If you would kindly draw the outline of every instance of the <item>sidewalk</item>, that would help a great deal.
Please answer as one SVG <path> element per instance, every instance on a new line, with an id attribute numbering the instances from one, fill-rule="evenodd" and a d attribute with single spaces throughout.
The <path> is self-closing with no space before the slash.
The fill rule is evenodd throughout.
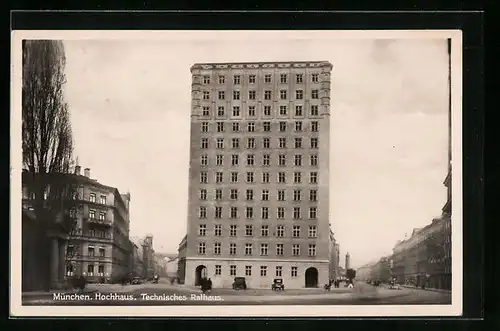
<path id="1" fill-rule="evenodd" d="M 22 294 L 22 298 L 43 297 L 51 297 L 56 293 L 78 293 L 85 294 L 94 293 L 98 291 L 94 289 L 89 289 L 87 288 L 81 292 L 79 292 L 75 290 L 60 290 L 40 291 L 35 291 L 23 292 Z"/>
<path id="2" fill-rule="evenodd" d="M 399 285 L 402 287 L 410 289 L 428 291 L 437 292 L 442 293 L 451 294 L 451 290 L 440 289 L 430 288 L 423 288 L 410 285 Z"/>

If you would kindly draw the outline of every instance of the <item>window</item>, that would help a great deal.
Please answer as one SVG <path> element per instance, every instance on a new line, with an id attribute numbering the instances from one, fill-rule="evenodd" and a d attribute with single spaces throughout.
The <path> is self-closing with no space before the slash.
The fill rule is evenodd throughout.
<path id="1" fill-rule="evenodd" d="M 285 84 L 287 83 L 287 75 L 285 74 L 281 74 L 280 77 L 280 83 Z"/>
<path id="2" fill-rule="evenodd" d="M 280 105 L 279 110 L 281 116 L 286 116 L 287 114 L 287 106 L 285 105 Z"/>
<path id="3" fill-rule="evenodd" d="M 293 228 L 292 232 L 292 236 L 295 238 L 299 238 L 300 236 L 300 226 L 296 225 L 294 225 Z"/>
<path id="4" fill-rule="evenodd" d="M 267 105 L 265 105 L 264 108 L 264 115 L 267 116 L 271 116 L 271 106 Z"/>
<path id="5" fill-rule="evenodd" d="M 263 148 L 267 149 L 270 148 L 270 138 L 263 138 Z"/>
<path id="6" fill-rule="evenodd" d="M 214 235 L 217 236 L 222 236 L 222 225 L 218 224 L 214 226 Z"/>
<path id="7" fill-rule="evenodd" d="M 314 154 L 315 155 L 311 155 L 310 158 L 310 165 L 313 166 L 317 166 L 318 164 L 318 156 Z"/>
<path id="8" fill-rule="evenodd" d="M 218 108 L 217 115 L 221 117 L 222 115 L 223 117 L 225 112 L 224 110 L 224 106 L 219 106 Z"/>
<path id="9" fill-rule="evenodd" d="M 268 219 L 269 217 L 269 208 L 267 207 L 262 207 L 261 212 L 261 218 L 264 219 Z"/>
<path id="10" fill-rule="evenodd" d="M 94 272 L 94 265 L 90 264 L 89 264 L 87 268 L 88 277 L 89 276 L 93 276 Z"/>
<path id="11" fill-rule="evenodd" d="M 287 90 L 280 90 L 280 99 L 285 100 L 287 99 Z"/>
<path id="12" fill-rule="evenodd" d="M 203 76 L 203 84 L 210 84 L 210 76 Z"/>
<path id="13" fill-rule="evenodd" d="M 286 138 L 279 138 L 279 148 L 286 148 Z"/>
<path id="14" fill-rule="evenodd" d="M 202 242 L 198 244 L 198 254 L 203 255 L 207 254 L 206 253 L 206 244 L 203 242 Z"/>
<path id="15" fill-rule="evenodd" d="M 236 244 L 234 243 L 230 243 L 230 255 L 236 255 Z"/>
<path id="16" fill-rule="evenodd" d="M 311 172 L 310 175 L 310 184 L 316 184 L 317 182 L 317 176 L 318 178 L 317 172 Z"/>
<path id="17" fill-rule="evenodd" d="M 266 132 L 270 132 L 271 130 L 271 123 L 269 122 L 263 122 L 263 131 Z"/>
<path id="18" fill-rule="evenodd" d="M 203 91 L 203 99 L 205 100 L 209 100 L 210 98 L 210 92 L 208 91 Z"/>
<path id="19" fill-rule="evenodd" d="M 284 244 L 277 244 L 276 247 L 276 255 L 278 256 L 282 256 L 284 253 Z"/>
<path id="20" fill-rule="evenodd" d="M 254 75 L 249 75 L 249 82 L 250 84 L 254 84 L 256 80 L 256 76 Z"/>
<path id="21" fill-rule="evenodd" d="M 295 116 L 303 116 L 303 106 L 299 105 L 295 106 Z"/>
<path id="22" fill-rule="evenodd" d="M 199 218 L 201 219 L 205 219 L 207 216 L 206 207 L 202 206 L 200 207 L 199 208 Z"/>
<path id="23" fill-rule="evenodd" d="M 222 269 L 221 265 L 215 265 L 215 274 L 216 276 L 220 276 L 222 273 L 221 269 Z"/>
<path id="24" fill-rule="evenodd" d="M 247 172 L 247 182 L 249 183 L 253 183 L 254 181 L 254 173 L 252 172 Z"/>
<path id="25" fill-rule="evenodd" d="M 294 207 L 293 210 L 293 219 L 297 220 L 301 218 L 301 211 L 300 207 Z"/>
<path id="26" fill-rule="evenodd" d="M 201 166 L 205 166 L 208 165 L 208 156 L 206 155 L 201 155 L 200 164 Z"/>
<path id="27" fill-rule="evenodd" d="M 235 132 L 239 132 L 240 130 L 240 123 L 236 122 L 232 123 L 232 131 Z"/>
<path id="28" fill-rule="evenodd" d="M 267 73 L 264 77 L 264 82 L 267 83 L 271 83 L 272 81 L 272 75 L 268 74 Z"/>
<path id="29" fill-rule="evenodd" d="M 200 173 L 200 183 L 205 184 L 209 181 L 208 180 L 207 172 L 204 171 Z"/>
<path id="30" fill-rule="evenodd" d="M 264 277 L 267 276 L 267 266 L 261 266 L 260 269 L 260 275 Z"/>
<path id="31" fill-rule="evenodd" d="M 279 128 L 280 132 L 286 132 L 287 127 L 287 123 L 283 121 L 280 121 L 279 124 Z"/>
<path id="32" fill-rule="evenodd" d="M 270 181 L 270 174 L 266 172 L 262 173 L 262 182 L 265 183 L 269 183 Z"/>
<path id="33" fill-rule="evenodd" d="M 267 256 L 268 254 L 268 244 L 266 243 L 261 243 L 260 248 L 260 255 L 263 256 Z"/>
<path id="34" fill-rule="evenodd" d="M 231 162 L 232 166 L 237 166 L 239 163 L 239 155 L 235 154 L 231 155 Z"/>
<path id="35" fill-rule="evenodd" d="M 301 172 L 294 172 L 294 183 L 298 184 L 301 183 Z"/>
<path id="36" fill-rule="evenodd" d="M 278 183 L 286 183 L 286 179 L 285 172 L 279 172 L 278 175 Z"/>
<path id="37" fill-rule="evenodd" d="M 280 219 L 284 219 L 285 217 L 285 208 L 283 207 L 278 207 L 277 210 L 277 218 Z"/>
<path id="38" fill-rule="evenodd" d="M 285 201 L 285 190 L 278 190 L 277 195 L 278 193 L 278 201 Z"/>
<path id="39" fill-rule="evenodd" d="M 210 107 L 204 106 L 202 109 L 202 116 L 210 116 Z"/>
<path id="40" fill-rule="evenodd" d="M 237 235 L 237 225 L 230 225 L 230 236 L 234 236 L 233 237 Z"/>
<path id="41" fill-rule="evenodd" d="M 104 212 L 100 212 L 99 215 L 99 220 L 104 221 L 106 217 L 106 213 Z"/>
<path id="42" fill-rule="evenodd" d="M 314 132 L 318 132 L 318 130 L 319 126 L 317 121 L 313 121 L 312 123 L 311 121 L 311 131 Z"/>
<path id="43" fill-rule="evenodd" d="M 223 149 L 224 147 L 224 138 L 217 138 L 216 143 L 216 145 L 217 149 Z"/>
<path id="44" fill-rule="evenodd" d="M 256 91 L 249 91 L 249 99 L 251 100 L 255 100 L 256 98 Z"/>
<path id="45" fill-rule="evenodd" d="M 230 192 L 230 199 L 233 200 L 237 200 L 238 198 L 238 190 L 236 189 L 231 189 Z"/>
<path id="46" fill-rule="evenodd" d="M 231 207 L 230 210 L 230 217 L 231 219 L 235 219 L 238 218 L 238 208 L 236 207 Z"/>
<path id="47" fill-rule="evenodd" d="M 316 219 L 317 217 L 317 207 L 310 207 L 309 210 L 309 218 L 312 219 Z"/>
<path id="48" fill-rule="evenodd" d="M 225 84 L 225 76 L 220 75 L 219 77 L 218 75 L 218 83 L 221 84 Z"/>
<path id="49" fill-rule="evenodd" d="M 312 82 L 314 83 L 318 83 L 319 79 L 319 74 L 315 73 L 313 73 L 311 77 L 312 77 Z"/>
<path id="50" fill-rule="evenodd" d="M 96 194 L 94 193 L 90 193 L 89 200 L 91 203 L 96 203 Z"/>
<path id="51" fill-rule="evenodd" d="M 281 154 L 279 155 L 278 156 L 278 165 L 281 166 L 286 166 L 286 155 L 282 154 Z"/>
<path id="52" fill-rule="evenodd" d="M 222 122 L 218 122 L 217 125 L 217 132 L 224 132 L 224 123 Z"/>
<path id="53" fill-rule="evenodd" d="M 308 236 L 311 238 L 316 238 L 317 236 L 317 227 L 315 226 L 309 226 Z"/>
<path id="54" fill-rule="evenodd" d="M 261 228 L 261 236 L 265 237 L 269 236 L 269 226 L 267 225 L 262 225 Z"/>
<path id="55" fill-rule="evenodd" d="M 104 265 L 100 265 L 99 264 L 98 269 L 99 276 L 104 276 L 105 269 Z"/>
<path id="56" fill-rule="evenodd" d="M 93 246 L 89 246 L 88 249 L 88 254 L 90 257 L 94 257 L 95 255 L 95 251 Z"/>
<path id="57" fill-rule="evenodd" d="M 295 190 L 294 191 L 294 196 L 293 200 L 296 201 L 301 201 L 301 190 L 297 189 Z"/>
<path id="58" fill-rule="evenodd" d="M 245 276 L 251 276 L 252 272 L 251 273 L 252 269 L 252 266 L 245 266 Z"/>
<path id="59" fill-rule="evenodd" d="M 296 99 L 301 100 L 299 99 L 303 99 L 303 90 L 296 90 Z"/>
<path id="60" fill-rule="evenodd" d="M 239 148 L 239 138 L 232 138 L 232 148 L 235 149 Z"/>
<path id="61" fill-rule="evenodd" d="M 309 200 L 313 202 L 316 202 L 317 200 L 317 190 L 314 189 L 309 191 Z"/>
<path id="62" fill-rule="evenodd" d="M 303 128 L 302 124 L 304 124 L 300 121 L 296 121 L 295 124 L 295 131 L 298 132 L 302 131 L 302 126 Z"/>
<path id="63" fill-rule="evenodd" d="M 201 236 L 206 236 L 206 224 L 200 224 L 199 227 L 198 235 Z"/>
<path id="64" fill-rule="evenodd" d="M 311 256 L 316 256 L 316 245 L 314 244 L 309 244 L 308 249 L 308 255 Z"/>
<path id="65" fill-rule="evenodd" d="M 230 276 L 236 276 L 236 265 L 230 265 Z"/>
<path id="66" fill-rule="evenodd" d="M 270 164 L 270 155 L 268 154 L 264 154 L 263 157 L 263 166 L 269 166 Z"/>
<path id="67" fill-rule="evenodd" d="M 311 105 L 311 116 L 318 116 L 319 112 L 318 109 L 318 105 Z"/>
<path id="68" fill-rule="evenodd" d="M 216 172 L 216 183 L 223 183 L 223 172 Z"/>
<path id="69" fill-rule="evenodd" d="M 253 207 L 246 207 L 246 218 L 248 219 L 252 219 L 253 217 Z"/>
<path id="70" fill-rule="evenodd" d="M 209 123 L 207 122 L 202 122 L 201 125 L 201 131 L 204 132 L 209 132 Z"/>
<path id="71" fill-rule="evenodd" d="M 247 243 L 246 245 L 245 243 L 245 255 L 249 256 L 252 255 L 252 250 L 253 246 L 252 248 L 253 245 L 251 243 Z"/>
<path id="72" fill-rule="evenodd" d="M 240 77 L 241 79 L 240 75 L 235 75 L 233 78 L 233 83 L 236 84 L 240 84 Z"/>
<path id="73" fill-rule="evenodd" d="M 245 228 L 245 235 L 248 236 L 253 236 L 253 226 L 251 225 L 246 225 Z"/>
<path id="74" fill-rule="evenodd" d="M 253 190 L 251 189 L 247 189 L 246 192 L 246 200 L 248 201 L 252 201 L 253 199 Z"/>
<path id="75" fill-rule="evenodd" d="M 238 106 L 233 106 L 233 116 L 235 117 L 239 117 L 240 115 L 240 107 Z"/>
<path id="76" fill-rule="evenodd" d="M 218 91 L 218 99 L 220 100 L 224 100 L 225 98 L 225 91 Z"/>
<path id="77" fill-rule="evenodd" d="M 264 99 L 267 100 L 271 100 L 272 98 L 272 91 L 268 90 L 264 91 Z"/>
<path id="78" fill-rule="evenodd" d="M 247 165 L 252 166 L 254 165 L 254 156 L 253 154 L 249 154 L 248 156 L 247 154 Z"/>
<path id="79" fill-rule="evenodd" d="M 238 181 L 238 172 L 231 172 L 231 182 L 233 183 L 237 183 Z"/>
<path id="80" fill-rule="evenodd" d="M 252 149 L 255 148 L 255 138 L 248 138 L 247 143 L 247 147 L 248 149 Z"/>
<path id="81" fill-rule="evenodd" d="M 276 277 L 282 277 L 282 266 L 276 266 L 276 271 L 275 273 Z"/>
<path id="82" fill-rule="evenodd" d="M 222 166 L 223 164 L 223 155 L 219 154 L 220 155 L 216 155 L 216 165 L 218 166 Z"/>
<path id="83" fill-rule="evenodd" d="M 105 195 L 101 195 L 100 198 L 100 202 L 102 205 L 106 205 L 107 197 Z"/>
<path id="84" fill-rule="evenodd" d="M 301 84 L 299 83 L 303 83 L 303 74 L 296 74 L 296 83 Z"/>
<path id="85" fill-rule="evenodd" d="M 313 149 L 317 149 L 318 147 L 318 138 L 311 138 L 310 143 L 310 148 Z"/>
<path id="86" fill-rule="evenodd" d="M 263 190 L 262 191 L 262 201 L 268 201 L 269 199 L 269 190 L 265 189 Z"/>
<path id="87" fill-rule="evenodd" d="M 311 93 L 311 98 L 314 99 L 318 99 L 319 97 L 319 95 L 318 90 L 314 89 L 316 90 L 312 90 Z"/>
<path id="88" fill-rule="evenodd" d="M 292 255 L 295 256 L 299 256 L 300 254 L 300 245 L 298 244 L 293 244 L 292 247 Z"/>
<path id="89" fill-rule="evenodd" d="M 89 218 L 91 219 L 95 219 L 96 217 L 96 211 L 92 209 L 90 209 L 89 212 Z"/>
<path id="90" fill-rule="evenodd" d="M 220 255 L 221 253 L 221 243 L 219 242 L 215 242 L 214 245 L 214 255 Z"/>
<path id="91" fill-rule="evenodd" d="M 276 237 L 284 237 L 284 226 L 282 225 L 278 225 L 276 229 Z"/>
<path id="92" fill-rule="evenodd" d="M 249 124 L 248 122 L 247 129 L 248 127 L 248 132 L 254 132 L 255 130 L 255 124 L 254 122 L 250 122 Z"/>
<path id="93" fill-rule="evenodd" d="M 294 266 L 292 266 L 291 269 L 291 277 L 297 277 L 298 275 L 298 267 Z"/>
<path id="94" fill-rule="evenodd" d="M 215 192 L 215 200 L 222 200 L 222 189 L 216 189 Z"/>
<path id="95" fill-rule="evenodd" d="M 222 207 L 218 206 L 216 207 L 215 208 L 215 213 L 214 218 L 216 219 L 220 219 L 222 216 Z"/>
<path id="96" fill-rule="evenodd" d="M 294 140 L 294 144 L 296 149 L 302 148 L 302 138 L 300 137 L 296 137 Z"/>
<path id="97" fill-rule="evenodd" d="M 233 91 L 233 99 L 236 100 L 240 100 L 240 91 Z"/>
<path id="98" fill-rule="evenodd" d="M 295 166 L 301 166 L 302 164 L 302 155 L 298 154 L 296 154 L 294 158 L 294 162 Z"/>
<path id="99" fill-rule="evenodd" d="M 255 106 L 249 106 L 248 109 L 248 116 L 253 117 L 257 116 L 256 115 L 255 110 Z"/>

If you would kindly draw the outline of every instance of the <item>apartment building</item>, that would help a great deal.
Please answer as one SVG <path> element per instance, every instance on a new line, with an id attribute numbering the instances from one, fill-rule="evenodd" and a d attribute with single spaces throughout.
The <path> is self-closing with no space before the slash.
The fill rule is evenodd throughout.
<path id="1" fill-rule="evenodd" d="M 282 278 L 287 288 L 314 287 L 327 282 L 329 278 L 330 235 L 329 224 L 329 153 L 330 73 L 333 66 L 327 62 L 284 62 L 196 64 L 192 66 L 192 93 L 188 223 L 185 247 L 185 284 L 198 284 L 201 277 L 211 277 L 214 287 L 231 287 L 235 277 L 245 277 L 250 288 L 269 288 L 274 278 Z"/>

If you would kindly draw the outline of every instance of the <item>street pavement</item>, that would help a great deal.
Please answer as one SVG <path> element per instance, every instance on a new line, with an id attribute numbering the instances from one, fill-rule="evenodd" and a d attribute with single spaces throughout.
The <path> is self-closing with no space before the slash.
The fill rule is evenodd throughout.
<path id="1" fill-rule="evenodd" d="M 399 290 L 392 290 L 385 286 L 376 287 L 359 281 L 353 289 L 345 288 L 332 288 L 330 292 L 322 289 L 291 289 L 280 292 L 275 292 L 269 289 L 252 289 L 236 291 L 231 289 L 222 289 L 216 288 L 204 296 L 198 288 L 180 285 L 146 283 L 137 285 L 89 284 L 84 297 L 76 298 L 55 298 L 53 293 L 43 293 L 28 295 L 23 295 L 23 305 L 138 305 L 142 306 L 177 305 L 352 305 L 405 304 L 451 304 L 451 294 L 419 289 L 403 288 Z"/>

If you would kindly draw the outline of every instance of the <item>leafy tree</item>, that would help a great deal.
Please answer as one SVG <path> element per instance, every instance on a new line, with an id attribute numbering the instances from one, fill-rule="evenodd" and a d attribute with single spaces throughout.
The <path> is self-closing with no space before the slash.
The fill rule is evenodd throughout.
<path id="1" fill-rule="evenodd" d="M 346 278 L 348 278 L 352 283 L 352 281 L 356 276 L 356 270 L 350 268 L 346 270 Z"/>

